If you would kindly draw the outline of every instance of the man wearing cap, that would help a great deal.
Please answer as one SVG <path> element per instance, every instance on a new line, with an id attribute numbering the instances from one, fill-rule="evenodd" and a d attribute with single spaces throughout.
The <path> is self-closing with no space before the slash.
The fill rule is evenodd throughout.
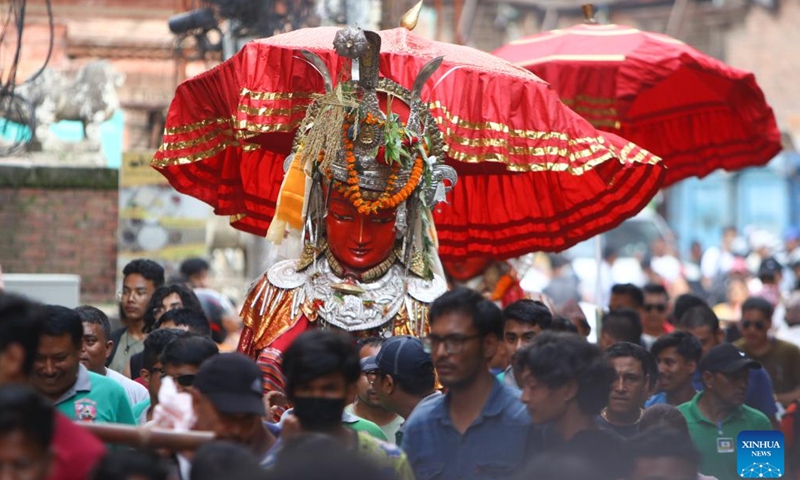
<path id="1" fill-rule="evenodd" d="M 418 338 L 407 336 L 397 336 L 389 339 L 385 342 L 373 361 L 374 367 L 371 371 L 368 364 L 366 371 L 381 405 L 387 410 L 395 413 L 402 419 L 408 418 L 417 405 L 427 400 L 442 395 L 435 388 L 435 374 L 432 360 L 430 354 L 426 352 L 422 343 Z M 402 425 L 393 438 L 399 446 L 402 440 Z"/>
<path id="2" fill-rule="evenodd" d="M 724 341 L 725 332 L 720 328 L 720 322 L 713 310 L 704 303 L 686 309 L 681 315 L 676 324 L 676 329 L 690 333 L 700 341 L 703 355 L 706 355 L 711 349 Z M 749 373 L 748 388 L 745 404 L 758 410 L 765 415 L 777 426 L 777 403 L 774 398 L 772 382 L 767 371 L 763 369 L 751 369 Z M 702 380 L 702 373 L 698 367 L 693 376 L 692 383 L 695 391 L 702 391 L 704 387 Z M 681 297 L 676 302 L 676 310 L 680 310 L 677 305 Z M 698 301 L 703 302 L 698 297 Z"/>
<path id="3" fill-rule="evenodd" d="M 374 376 L 369 374 L 377 369 L 375 362 L 375 356 L 380 350 L 384 340 L 379 337 L 367 337 L 356 342 L 360 360 L 361 372 L 357 384 L 357 394 L 354 402 L 346 406 L 345 415 L 352 415 L 374 423 L 382 432 L 385 436 L 377 438 L 394 442 L 396 433 L 404 421 L 401 417 L 383 407 L 379 402 L 373 386 Z"/>
<path id="4" fill-rule="evenodd" d="M 704 389 L 689 402 L 683 404 L 678 407 L 685 417 L 687 421 L 691 437 L 701 456 L 700 472 L 720 479 L 737 478 L 736 442 L 739 432 L 747 430 L 771 430 L 771 425 L 766 416 L 756 410 L 744 405 L 750 369 L 760 369 L 761 365 L 731 344 L 723 343 L 713 348 L 703 357 L 699 363 Z"/>
<path id="5" fill-rule="evenodd" d="M 281 429 L 276 425 L 265 423 L 262 419 L 266 414 L 262 396 L 261 372 L 255 362 L 243 355 L 236 353 L 227 353 L 213 356 L 203 363 L 195 376 L 193 385 L 190 389 L 193 401 L 193 409 L 198 419 L 193 430 L 214 432 L 218 440 L 226 440 L 246 446 L 256 455 L 262 467 L 269 467 L 274 463 Z"/>

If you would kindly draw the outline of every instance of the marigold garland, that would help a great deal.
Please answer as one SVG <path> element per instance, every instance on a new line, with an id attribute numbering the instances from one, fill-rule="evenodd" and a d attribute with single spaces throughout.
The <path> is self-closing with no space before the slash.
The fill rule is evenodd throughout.
<path id="1" fill-rule="evenodd" d="M 394 194 L 390 194 L 395 188 L 401 163 L 397 161 L 391 163 L 392 172 L 387 180 L 386 187 L 377 200 L 367 200 L 362 197 L 358 172 L 356 168 L 356 159 L 353 142 L 348 136 L 348 132 L 352 124 L 345 121 L 342 126 L 346 166 L 348 177 L 346 182 L 335 181 L 335 185 L 338 192 L 351 202 L 360 214 L 365 215 L 375 214 L 380 210 L 393 208 L 406 201 L 418 186 L 423 176 L 425 164 L 422 153 L 417 153 L 408 181 L 404 187 Z M 379 119 L 373 117 L 369 112 L 363 122 L 371 125 L 384 123 Z M 324 158 L 324 152 L 320 151 L 318 159 L 320 164 Z M 332 172 L 328 171 L 327 175 L 332 177 Z M 408 144 L 413 145 L 414 141 Z"/>
<path id="2" fill-rule="evenodd" d="M 500 277 L 490 297 L 491 301 L 500 301 L 506 294 L 517 282 L 516 276 L 509 272 Z"/>

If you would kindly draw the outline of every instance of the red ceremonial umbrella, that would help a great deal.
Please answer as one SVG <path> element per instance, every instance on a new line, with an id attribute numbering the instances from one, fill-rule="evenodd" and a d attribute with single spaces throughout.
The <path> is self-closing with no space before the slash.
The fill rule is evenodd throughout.
<path id="1" fill-rule="evenodd" d="M 561 250 L 612 227 L 641 210 L 663 184 L 664 170 L 659 158 L 612 134 L 600 133 L 581 117 L 562 105 L 553 89 L 529 72 L 475 49 L 421 39 L 403 28 L 379 32 L 382 39 L 380 74 L 409 88 L 426 61 L 444 55 L 443 65 L 432 76 L 422 93 L 442 131 L 448 154 L 447 162 L 457 170 L 460 179 L 448 198 L 434 213 L 442 258 L 476 255 L 506 258 L 537 250 Z M 179 86 L 168 113 L 164 141 L 152 163 L 176 189 L 210 203 L 219 215 L 231 215 L 234 227 L 263 236 L 275 212 L 275 202 L 284 175 L 283 164 L 296 130 L 314 96 L 325 91 L 322 77 L 300 54 L 301 49 L 318 53 L 332 72 L 349 72 L 348 60 L 337 55 L 332 46 L 337 27 L 300 30 L 249 43 L 233 58 Z"/>
<path id="2" fill-rule="evenodd" d="M 620 25 L 585 24 L 521 38 L 493 52 L 497 56 L 529 70 L 549 83 L 558 91 L 562 101 L 597 127 L 616 133 L 662 157 L 668 168 L 665 186 L 694 175 L 702 177 L 717 169 L 735 170 L 765 164 L 781 150 L 780 136 L 773 113 L 751 73 L 731 67 L 673 38 Z"/>

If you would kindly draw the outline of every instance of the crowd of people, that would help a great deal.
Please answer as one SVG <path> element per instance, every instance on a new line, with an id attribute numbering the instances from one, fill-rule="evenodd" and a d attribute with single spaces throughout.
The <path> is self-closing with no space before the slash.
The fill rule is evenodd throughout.
<path id="1" fill-rule="evenodd" d="M 19 479 L 209 479 L 213 478 L 514 479 L 737 479 L 736 438 L 741 431 L 783 429 L 787 439 L 785 478 L 798 471 L 800 454 L 793 430 L 800 422 L 800 347 L 772 336 L 775 305 L 763 297 L 749 297 L 741 304 L 741 321 L 726 328 L 703 298 L 686 294 L 672 300 L 663 285 L 615 285 L 595 343 L 588 342 L 585 322 L 555 315 L 544 302 L 520 299 L 503 308 L 473 289 L 455 288 L 435 299 L 429 308 L 429 332 L 421 338 L 406 336 L 356 338 L 332 329 L 312 329 L 296 337 L 283 354 L 280 372 L 266 371 L 253 359 L 229 350 L 230 306 L 211 293 L 216 310 L 207 310 L 193 286 L 208 291 L 207 283 L 165 283 L 163 269 L 155 262 L 139 258 L 126 266 L 119 307 L 124 326 L 114 332 L 106 313 L 92 306 L 66 307 L 39 304 L 11 294 L 0 294 L 0 469 Z M 214 434 L 195 449 L 170 444 L 148 445 L 146 433 L 132 449 L 130 442 L 116 443 L 83 427 L 88 423 L 121 424 L 146 432 L 156 429 Z M 266 390 L 268 375 L 281 375 L 286 393 Z"/>

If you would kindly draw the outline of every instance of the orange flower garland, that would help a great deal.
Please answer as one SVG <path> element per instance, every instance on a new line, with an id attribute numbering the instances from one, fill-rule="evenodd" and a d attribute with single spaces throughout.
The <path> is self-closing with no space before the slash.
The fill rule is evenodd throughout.
<path id="1" fill-rule="evenodd" d="M 407 184 L 395 194 L 389 194 L 395 187 L 401 166 L 399 162 L 391 163 L 392 172 L 387 180 L 386 187 L 377 200 L 372 201 L 364 199 L 361 194 L 353 141 L 349 139 L 347 134 L 351 124 L 345 122 L 342 127 L 345 152 L 346 167 L 348 174 L 347 183 L 337 182 L 337 191 L 350 201 L 360 214 L 365 215 L 375 214 L 379 210 L 396 207 L 406 200 L 413 192 L 421 181 L 425 164 L 421 153 L 417 153 Z M 378 124 L 383 123 L 368 113 L 363 123 L 370 124 Z M 324 152 L 320 152 L 320 158 L 324 158 Z"/>
<path id="2" fill-rule="evenodd" d="M 517 281 L 516 277 L 513 273 L 509 272 L 502 276 L 498 281 L 492 293 L 491 292 L 490 300 L 495 301 L 500 301 L 506 294 L 514 285 Z"/>

